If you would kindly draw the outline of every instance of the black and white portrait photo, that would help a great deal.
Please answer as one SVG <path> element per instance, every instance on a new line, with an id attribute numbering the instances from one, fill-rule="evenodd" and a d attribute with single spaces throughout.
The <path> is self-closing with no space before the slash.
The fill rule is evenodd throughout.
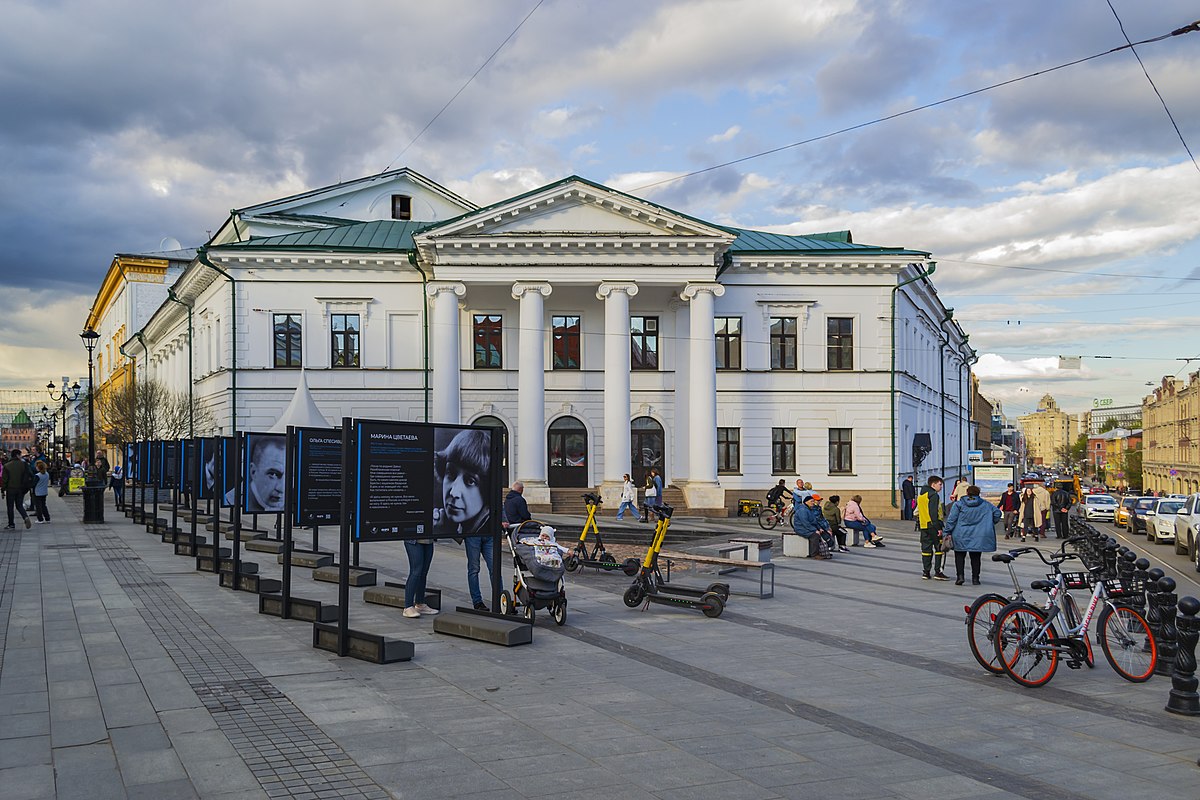
<path id="1" fill-rule="evenodd" d="M 478 533 L 490 533 L 489 524 L 493 499 L 492 450 L 491 431 L 437 428 L 434 435 L 434 485 L 436 499 L 433 517 L 435 533 L 440 536 L 462 537 Z"/>
<path id="2" fill-rule="evenodd" d="M 278 434 L 247 434 L 245 445 L 247 449 L 243 490 L 244 494 L 243 510 L 248 513 L 277 513 L 283 511 L 285 494 L 286 456 L 285 436 Z"/>

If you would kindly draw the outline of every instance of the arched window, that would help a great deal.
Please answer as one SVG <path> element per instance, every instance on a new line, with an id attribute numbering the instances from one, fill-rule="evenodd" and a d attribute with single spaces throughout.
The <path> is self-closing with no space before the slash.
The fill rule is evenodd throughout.
<path id="1" fill-rule="evenodd" d="M 582 422 L 575 417 L 567 416 L 555 420 L 550 426 L 547 438 L 548 482 L 551 487 L 588 487 L 587 450 L 587 432 Z"/>
<path id="2" fill-rule="evenodd" d="M 501 438 L 502 446 L 502 456 L 500 464 L 501 469 L 498 474 L 498 479 L 502 487 L 508 487 L 511 482 L 509 477 L 508 460 L 509 447 L 508 436 L 508 430 L 503 420 L 494 416 L 486 415 L 473 420 L 472 425 L 495 429 Z"/>
<path id="3" fill-rule="evenodd" d="M 633 419 L 631 423 L 631 447 L 632 461 L 630 473 L 632 480 L 636 486 L 644 486 L 646 475 L 651 468 L 657 469 L 665 484 L 667 480 L 665 473 L 665 435 L 663 427 L 651 417 L 644 416 Z"/>

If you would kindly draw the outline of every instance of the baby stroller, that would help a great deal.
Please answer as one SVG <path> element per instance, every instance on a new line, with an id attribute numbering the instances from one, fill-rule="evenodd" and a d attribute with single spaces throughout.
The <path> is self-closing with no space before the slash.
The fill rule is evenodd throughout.
<path id="1" fill-rule="evenodd" d="M 565 624 L 567 602 L 564 577 L 564 555 L 569 549 L 558 545 L 553 536 L 554 529 L 532 519 L 507 530 L 505 534 L 513 559 L 512 591 L 501 591 L 499 613 L 516 615 L 521 607 L 527 620 L 534 622 L 536 610 L 549 610 L 557 626 Z"/>

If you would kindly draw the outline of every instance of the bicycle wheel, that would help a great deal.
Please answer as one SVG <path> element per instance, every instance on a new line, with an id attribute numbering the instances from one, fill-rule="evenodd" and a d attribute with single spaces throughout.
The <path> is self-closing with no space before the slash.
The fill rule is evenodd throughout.
<path id="1" fill-rule="evenodd" d="M 1014 603 L 1007 606 L 998 615 L 996 621 L 995 644 L 998 661 L 1004 672 L 1017 683 L 1028 688 L 1035 688 L 1045 685 L 1053 677 L 1058 665 L 1058 652 L 1052 649 L 1042 649 L 1050 639 L 1057 638 L 1057 633 L 1052 625 L 1030 642 L 1022 644 L 1022 640 L 1038 629 L 1045 622 L 1045 615 L 1038 608 L 1025 604 Z"/>
<path id="2" fill-rule="evenodd" d="M 994 627 L 995 619 L 1008 603 L 1008 599 L 998 594 L 986 594 L 979 597 L 968 607 L 966 619 L 969 646 L 973 656 L 985 669 L 994 674 L 1002 674 L 1003 670 L 997 659 L 994 643 Z"/>
<path id="3" fill-rule="evenodd" d="M 1083 616 L 1077 603 L 1070 594 L 1063 594 L 1063 611 L 1066 622 L 1070 629 L 1074 630 L 1080 623 Z M 1087 630 L 1079 632 L 1079 637 L 1086 646 L 1085 664 L 1090 668 L 1094 668 L 1095 662 L 1091 639 Z"/>
<path id="4" fill-rule="evenodd" d="M 1153 675 L 1157 660 L 1157 648 L 1146 620 L 1134 609 L 1126 607 L 1107 607 L 1099 619 L 1099 636 L 1103 651 L 1112 668 L 1123 678 L 1132 682 L 1144 682 Z"/>
<path id="5" fill-rule="evenodd" d="M 779 516 L 775 509 L 770 508 L 761 510 L 758 516 L 759 526 L 765 530 L 771 530 L 775 528 L 779 520 Z"/>

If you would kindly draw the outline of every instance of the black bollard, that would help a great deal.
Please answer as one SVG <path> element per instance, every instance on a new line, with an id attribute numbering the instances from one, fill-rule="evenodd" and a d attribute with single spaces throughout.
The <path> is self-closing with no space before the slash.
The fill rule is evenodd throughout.
<path id="1" fill-rule="evenodd" d="M 1200 621 L 1196 618 L 1200 610 L 1200 600 L 1194 597 L 1188 596 L 1178 601 L 1179 615 L 1176 621 L 1177 639 L 1177 649 L 1172 676 L 1172 686 L 1166 710 L 1173 713 L 1191 716 L 1200 715 L 1200 697 L 1197 693 L 1198 680 L 1195 676 L 1197 664 L 1195 654 L 1195 650 L 1200 633 Z"/>
<path id="2" fill-rule="evenodd" d="M 1118 556 L 1118 548 L 1115 541 L 1110 538 L 1104 549 L 1104 577 L 1108 578 L 1117 577 L 1116 566 Z"/>
<path id="3" fill-rule="evenodd" d="M 1158 568 L 1154 568 L 1147 571 L 1147 581 L 1145 585 L 1146 620 L 1155 643 L 1161 642 L 1161 633 L 1160 608 L 1157 600 L 1158 590 L 1158 580 L 1164 576 L 1164 572 Z"/>
<path id="4" fill-rule="evenodd" d="M 1148 579 L 1148 571 L 1150 562 L 1145 558 L 1138 558 L 1134 563 L 1135 568 L 1134 575 L 1134 583 L 1135 587 L 1140 587 L 1141 591 L 1134 594 L 1130 599 L 1130 605 L 1141 614 L 1145 617 L 1146 611 L 1146 598 L 1145 589 Z"/>
<path id="5" fill-rule="evenodd" d="M 1159 591 L 1157 597 L 1159 605 L 1160 637 L 1155 639 L 1158 646 L 1158 656 L 1154 674 L 1168 676 L 1172 674 L 1177 650 L 1176 639 L 1176 619 L 1178 598 L 1175 593 L 1176 583 L 1171 577 L 1163 577 L 1158 582 Z"/>

